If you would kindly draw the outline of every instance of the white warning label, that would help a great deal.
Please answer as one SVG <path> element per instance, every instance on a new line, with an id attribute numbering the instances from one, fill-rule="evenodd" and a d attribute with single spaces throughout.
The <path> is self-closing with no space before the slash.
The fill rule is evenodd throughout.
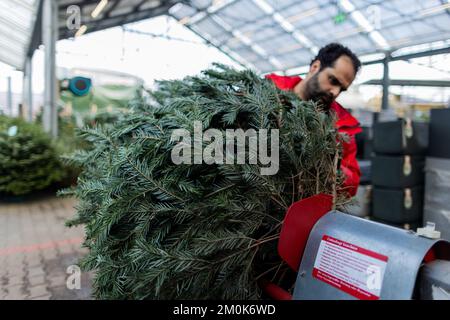
<path id="1" fill-rule="evenodd" d="M 388 257 L 383 255 L 338 239 L 325 235 L 323 235 L 314 265 L 313 273 L 313 277 L 329 284 L 359 299 L 370 300 L 375 300 L 379 299 L 381 289 Z"/>

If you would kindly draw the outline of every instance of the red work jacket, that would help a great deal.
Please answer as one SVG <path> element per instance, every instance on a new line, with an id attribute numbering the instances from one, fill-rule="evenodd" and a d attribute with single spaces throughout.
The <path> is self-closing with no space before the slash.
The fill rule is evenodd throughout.
<path id="1" fill-rule="evenodd" d="M 335 100 L 330 107 L 336 114 L 338 118 L 336 125 L 339 132 L 346 133 L 350 138 L 349 143 L 343 142 L 343 157 L 341 163 L 341 169 L 346 177 L 344 184 L 345 190 L 349 192 L 350 196 L 355 196 L 360 179 L 360 169 L 356 158 L 357 148 L 355 139 L 355 135 L 362 131 L 358 121 L 346 110 L 338 103 Z M 290 77 L 286 76 L 279 76 L 275 74 L 270 74 L 265 77 L 272 80 L 277 87 L 282 90 L 292 90 L 302 79 L 297 76 Z"/>

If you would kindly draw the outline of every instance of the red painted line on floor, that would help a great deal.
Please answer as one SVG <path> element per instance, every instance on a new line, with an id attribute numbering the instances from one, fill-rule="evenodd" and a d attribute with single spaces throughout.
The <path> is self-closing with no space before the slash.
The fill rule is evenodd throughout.
<path id="1" fill-rule="evenodd" d="M 41 250 L 59 247 L 71 244 L 77 244 L 81 245 L 84 239 L 79 237 L 78 238 L 74 238 L 61 240 L 57 241 L 50 241 L 48 242 L 23 246 L 12 247 L 0 249 L 0 256 L 4 256 L 19 253 L 24 253 L 33 252 Z"/>

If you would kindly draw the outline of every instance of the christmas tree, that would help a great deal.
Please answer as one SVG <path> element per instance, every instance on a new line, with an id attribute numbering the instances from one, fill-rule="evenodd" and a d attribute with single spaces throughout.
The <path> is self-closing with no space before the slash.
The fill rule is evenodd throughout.
<path id="1" fill-rule="evenodd" d="M 43 189 L 58 181 L 63 177 L 64 173 L 56 151 L 49 136 L 45 133 L 39 125 L 28 123 L 21 119 L 4 116 L 0 116 L 0 193 L 9 196 L 22 196 L 37 190 Z"/>
<path id="2" fill-rule="evenodd" d="M 132 101 L 132 111 L 124 115 L 112 126 L 101 126 L 83 129 L 81 136 L 93 145 L 93 149 L 76 152 L 70 160 L 84 167 L 77 187 L 61 194 L 75 195 L 79 200 L 77 215 L 68 225 L 84 224 L 86 232 L 85 245 L 90 252 L 81 263 L 84 270 L 95 270 L 94 295 L 101 299 L 256 299 L 262 296 L 256 280 L 269 274 L 276 284 L 282 282 L 283 274 L 288 268 L 277 255 L 276 247 L 284 215 L 292 202 L 320 193 L 338 194 L 342 179 L 337 173 L 341 140 L 334 125 L 335 119 L 314 103 L 301 101 L 291 92 L 279 91 L 271 81 L 261 78 L 250 70 L 239 71 L 219 65 L 198 75 L 175 81 L 160 81 L 149 102 L 143 98 Z M 227 129 L 279 130 L 279 165 L 276 174 L 262 174 L 267 163 L 250 163 L 249 159 L 254 157 L 253 151 L 247 148 L 245 152 L 247 161 L 243 164 L 215 163 L 185 163 L 175 164 L 172 157 L 174 148 L 179 144 L 171 134 L 178 128 L 194 133 L 195 123 L 201 123 L 202 130 L 215 129 L 225 137 Z M 275 142 L 273 135 L 268 134 L 268 146 Z M 346 200 L 342 197 L 335 197 L 337 206 Z M 203 151 L 210 143 L 200 141 Z M 224 138 L 221 150 L 228 150 Z M 194 158 L 199 153 L 194 149 L 190 157 Z"/>

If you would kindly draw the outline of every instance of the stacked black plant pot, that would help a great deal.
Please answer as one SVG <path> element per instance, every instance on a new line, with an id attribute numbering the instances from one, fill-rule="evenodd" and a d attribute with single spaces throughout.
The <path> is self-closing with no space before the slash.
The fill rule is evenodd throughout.
<path id="1" fill-rule="evenodd" d="M 425 187 L 424 216 L 423 220 L 424 224 L 431 222 L 435 223 L 436 229 L 441 232 L 441 237 L 446 240 L 450 241 L 450 147 L 450 108 L 444 109 L 435 109 L 431 110 L 430 125 L 430 136 L 429 147 L 426 160 L 425 175 Z"/>
<path id="2" fill-rule="evenodd" d="M 363 218 L 369 218 L 371 209 L 371 195 L 372 191 L 371 180 L 371 165 L 373 133 L 372 130 L 373 123 L 375 116 L 373 112 L 365 110 L 356 110 L 353 115 L 360 121 L 362 132 L 356 135 L 357 152 L 356 156 L 359 166 L 361 174 L 359 186 L 356 194 L 351 205 L 349 205 L 345 208 L 347 213 Z"/>
<path id="3" fill-rule="evenodd" d="M 424 185 L 424 171 L 425 157 L 428 145 L 428 124 L 423 122 L 415 122 L 405 119 L 375 123 L 373 129 L 373 147 L 375 154 L 372 160 L 372 182 L 373 186 L 372 203 L 372 220 L 407 229 L 416 229 L 422 225 Z"/>

